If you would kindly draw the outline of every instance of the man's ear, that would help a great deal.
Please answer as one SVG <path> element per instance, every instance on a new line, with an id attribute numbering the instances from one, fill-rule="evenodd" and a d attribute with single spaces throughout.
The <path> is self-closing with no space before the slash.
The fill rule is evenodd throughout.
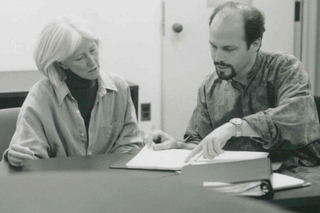
<path id="1" fill-rule="evenodd" d="M 259 38 L 253 42 L 250 46 L 250 50 L 254 52 L 258 52 L 261 46 L 261 38 Z"/>

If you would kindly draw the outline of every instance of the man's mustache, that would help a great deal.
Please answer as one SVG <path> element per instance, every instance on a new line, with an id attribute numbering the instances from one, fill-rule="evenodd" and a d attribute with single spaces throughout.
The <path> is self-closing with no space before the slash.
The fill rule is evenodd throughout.
<path id="1" fill-rule="evenodd" d="M 224 63 L 223 61 L 219 62 L 214 61 L 214 65 L 217 66 L 225 66 L 232 67 L 232 65 L 230 64 Z"/>

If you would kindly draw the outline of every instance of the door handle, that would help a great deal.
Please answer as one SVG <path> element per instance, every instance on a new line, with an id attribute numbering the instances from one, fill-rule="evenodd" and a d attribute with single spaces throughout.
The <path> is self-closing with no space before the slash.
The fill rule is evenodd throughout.
<path id="1" fill-rule="evenodd" d="M 177 23 L 175 23 L 172 27 L 173 31 L 177 33 L 179 33 L 183 30 L 183 26 L 181 24 Z"/>

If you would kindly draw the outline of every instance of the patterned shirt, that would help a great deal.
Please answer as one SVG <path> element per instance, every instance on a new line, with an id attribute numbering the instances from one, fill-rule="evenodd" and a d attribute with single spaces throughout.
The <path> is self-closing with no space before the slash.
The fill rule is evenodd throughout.
<path id="1" fill-rule="evenodd" d="M 89 133 L 88 138 L 84 120 L 78 108 L 78 104 L 76 100 L 71 94 L 65 82 L 58 87 L 53 86 L 48 79 L 44 79 L 35 84 L 31 89 L 20 111 L 17 123 L 17 128 L 9 147 L 4 154 L 4 160 L 12 144 L 18 143 L 29 148 L 35 153 L 35 157 L 40 158 L 59 157 L 81 155 L 90 155 L 117 152 L 122 152 L 129 151 L 133 148 L 138 148 L 136 144 L 142 143 L 142 139 L 139 132 L 135 110 L 131 99 L 129 87 L 125 80 L 114 74 L 101 71 L 100 77 L 98 79 L 98 90 L 92 111 L 88 131 Z"/>
<path id="2" fill-rule="evenodd" d="M 293 154 L 292 150 L 298 150 L 309 145 L 308 149 L 305 153 L 313 152 L 316 159 L 320 159 L 320 148 L 319 144 L 320 134 L 320 127 L 316 107 L 310 86 L 308 75 L 300 61 L 294 57 L 290 55 L 282 53 L 273 53 L 260 51 L 257 56 L 256 62 L 248 76 L 248 84 L 245 86 L 233 80 L 220 80 L 215 72 L 208 75 L 198 91 L 198 97 L 197 104 L 190 121 L 184 139 L 188 142 L 198 143 L 216 128 L 224 124 L 233 118 L 241 118 L 247 121 L 252 128 L 260 135 L 260 138 L 238 137 L 234 137 L 229 140 L 224 147 L 225 150 L 243 150 L 276 152 L 281 155 L 285 152 Z"/>

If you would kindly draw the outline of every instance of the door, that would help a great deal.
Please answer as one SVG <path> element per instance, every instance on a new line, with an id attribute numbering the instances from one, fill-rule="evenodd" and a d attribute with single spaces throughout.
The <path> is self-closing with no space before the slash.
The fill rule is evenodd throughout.
<path id="1" fill-rule="evenodd" d="M 196 104 L 197 94 L 198 89 L 206 75 L 210 73 L 213 68 L 209 46 L 209 32 L 207 0 L 163 0 L 163 7 L 164 27 L 162 49 L 162 129 L 169 134 L 177 139 L 182 139 L 188 123 Z M 183 27 L 181 32 L 176 32 L 172 29 L 174 24 L 179 24 Z"/>

